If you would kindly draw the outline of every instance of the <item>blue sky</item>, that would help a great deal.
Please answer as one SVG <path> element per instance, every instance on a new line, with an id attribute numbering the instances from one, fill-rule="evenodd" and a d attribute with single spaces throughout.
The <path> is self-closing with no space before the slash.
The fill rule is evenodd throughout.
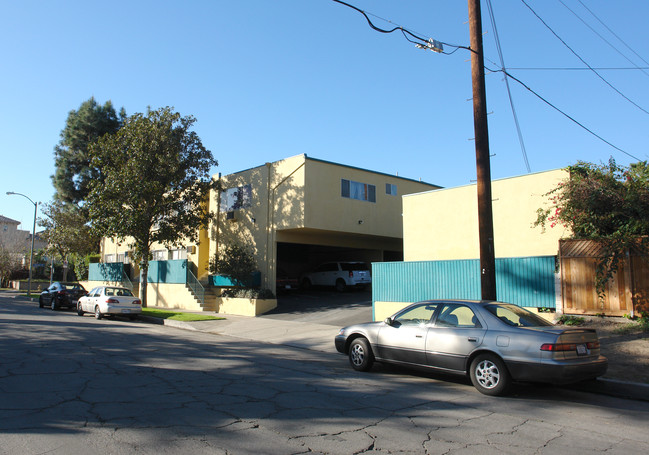
<path id="1" fill-rule="evenodd" d="M 34 207 L 22 197 L 4 195 L 8 190 L 23 193 L 38 202 L 52 201 L 53 150 L 70 111 L 92 96 L 101 104 L 110 99 L 116 108 L 124 107 L 128 114 L 166 106 L 196 118 L 195 130 L 220 164 L 213 172 L 226 174 L 302 153 L 318 158 L 451 187 L 469 184 L 476 178 L 469 53 L 462 49 L 448 56 L 418 49 L 399 33 L 383 34 L 371 30 L 362 15 L 330 0 L 166 1 L 0 1 L 0 45 L 4 68 L 0 75 L 0 214 L 22 222 L 21 228 L 30 230 Z M 587 70 L 537 70 L 512 68 L 585 68 L 584 64 L 540 22 L 521 0 L 491 0 L 506 68 L 534 91 L 609 142 L 641 160 L 648 160 L 649 69 L 637 70 L 649 62 L 649 3 L 637 0 L 525 0 L 528 5 L 588 64 L 595 68 L 635 68 L 597 70 L 606 82 Z M 509 82 L 532 173 L 564 167 L 579 160 L 606 162 L 612 155 L 621 165 L 636 161 L 577 126 L 514 81 Z M 354 5 L 374 15 L 370 19 L 382 29 L 398 24 L 425 37 L 463 46 L 469 46 L 467 1 L 461 0 L 349 0 Z M 527 172 L 501 72 L 486 74 L 492 178 L 506 178 Z M 500 65 L 486 2 L 482 2 L 486 66 L 495 69 Z M 617 38 L 584 8 L 584 4 L 615 34 Z M 614 48 L 587 27 L 582 20 L 608 41 Z M 612 89 L 607 83 L 629 98 L 637 107 Z"/>

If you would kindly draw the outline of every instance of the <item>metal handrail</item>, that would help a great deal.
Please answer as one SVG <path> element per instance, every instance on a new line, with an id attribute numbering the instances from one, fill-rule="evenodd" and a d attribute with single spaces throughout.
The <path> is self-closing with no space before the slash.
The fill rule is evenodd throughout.
<path id="1" fill-rule="evenodd" d="M 125 273 L 123 269 L 122 270 L 122 277 L 121 279 L 122 285 L 132 291 L 133 291 L 133 284 L 132 282 L 126 273 Z"/>
<path id="2" fill-rule="evenodd" d="M 199 281 L 190 269 L 188 260 L 187 273 L 187 285 L 190 289 L 193 294 L 199 301 L 201 306 L 204 306 L 205 300 L 205 290 Z"/>

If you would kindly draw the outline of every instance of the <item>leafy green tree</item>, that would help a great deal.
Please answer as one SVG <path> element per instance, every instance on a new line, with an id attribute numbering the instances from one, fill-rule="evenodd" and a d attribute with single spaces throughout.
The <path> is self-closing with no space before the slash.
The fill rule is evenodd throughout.
<path id="1" fill-rule="evenodd" d="M 210 272 L 216 274 L 221 274 L 230 278 L 236 286 L 240 286 L 247 287 L 250 283 L 252 274 L 258 269 L 257 264 L 251 251 L 244 246 L 238 243 L 228 244 L 222 251 L 216 253 L 210 262 Z"/>
<path id="2" fill-rule="evenodd" d="M 83 256 L 98 251 L 100 237 L 93 232 L 87 222 L 87 218 L 81 209 L 73 204 L 60 201 L 44 204 L 42 211 L 47 217 L 39 219 L 39 225 L 46 229 L 40 235 L 48 243 L 47 252 L 53 257 L 67 263 L 71 263 L 71 255 L 79 255 Z M 64 268 L 63 281 L 67 280 L 67 268 Z"/>
<path id="3" fill-rule="evenodd" d="M 55 199 L 66 203 L 79 204 L 85 200 L 89 191 L 89 183 L 101 176 L 100 171 L 90 165 L 90 158 L 88 154 L 89 145 L 104 135 L 115 133 L 121 126 L 126 116 L 123 107 L 118 116 L 110 101 L 106 102 L 103 106 L 98 104 L 93 97 L 81 104 L 78 110 L 73 110 L 69 112 L 65 127 L 61 132 L 59 142 L 55 147 L 55 173 L 52 178 L 55 189 Z"/>
<path id="4" fill-rule="evenodd" d="M 620 262 L 624 260 L 627 250 L 646 255 L 649 251 L 649 168 L 647 162 L 634 163 L 627 167 L 617 165 L 612 158 L 608 164 L 597 165 L 583 161 L 568 167 L 569 177 L 548 194 L 551 202 L 551 208 L 537 210 L 538 217 L 535 225 L 553 227 L 560 224 L 570 229 L 574 238 L 598 240 L 603 248 L 603 255 L 598 262 L 596 282 L 598 293 L 603 296 L 606 284 L 617 270 Z"/>
<path id="5" fill-rule="evenodd" d="M 102 173 L 103 179 L 91 181 L 87 204 L 93 230 L 99 235 L 129 242 L 129 248 L 133 248 L 133 259 L 140 262 L 140 298 L 146 306 L 147 275 L 152 245 L 158 242 L 170 247 L 179 246 L 186 239 L 194 242 L 198 241 L 199 228 L 208 226 L 214 215 L 206 208 L 210 190 L 217 184 L 211 179 L 210 168 L 218 164 L 210 151 L 205 148 L 197 134 L 190 129 L 196 120 L 190 116 L 184 117 L 167 107 L 144 114 L 136 114 L 128 118 L 123 126 L 117 133 L 104 136 L 90 147 L 91 165 Z"/>

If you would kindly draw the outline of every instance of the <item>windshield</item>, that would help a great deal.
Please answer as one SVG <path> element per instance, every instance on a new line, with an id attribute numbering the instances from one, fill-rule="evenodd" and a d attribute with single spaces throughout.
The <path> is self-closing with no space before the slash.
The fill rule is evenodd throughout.
<path id="1" fill-rule="evenodd" d="M 485 305 L 484 308 L 495 317 L 508 325 L 518 327 L 529 327 L 552 326 L 553 324 L 543 318 L 532 313 L 531 312 L 513 304 L 496 304 Z"/>

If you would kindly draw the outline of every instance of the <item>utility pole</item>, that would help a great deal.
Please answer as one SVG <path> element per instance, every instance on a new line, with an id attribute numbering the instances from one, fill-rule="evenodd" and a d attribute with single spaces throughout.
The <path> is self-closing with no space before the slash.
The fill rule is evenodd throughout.
<path id="1" fill-rule="evenodd" d="M 494 247 L 493 221 L 489 146 L 485 83 L 480 0 L 468 0 L 468 10 L 469 16 L 473 98 L 475 143 L 476 153 L 477 185 L 481 280 L 481 295 L 483 300 L 496 300 L 495 256 Z"/>

